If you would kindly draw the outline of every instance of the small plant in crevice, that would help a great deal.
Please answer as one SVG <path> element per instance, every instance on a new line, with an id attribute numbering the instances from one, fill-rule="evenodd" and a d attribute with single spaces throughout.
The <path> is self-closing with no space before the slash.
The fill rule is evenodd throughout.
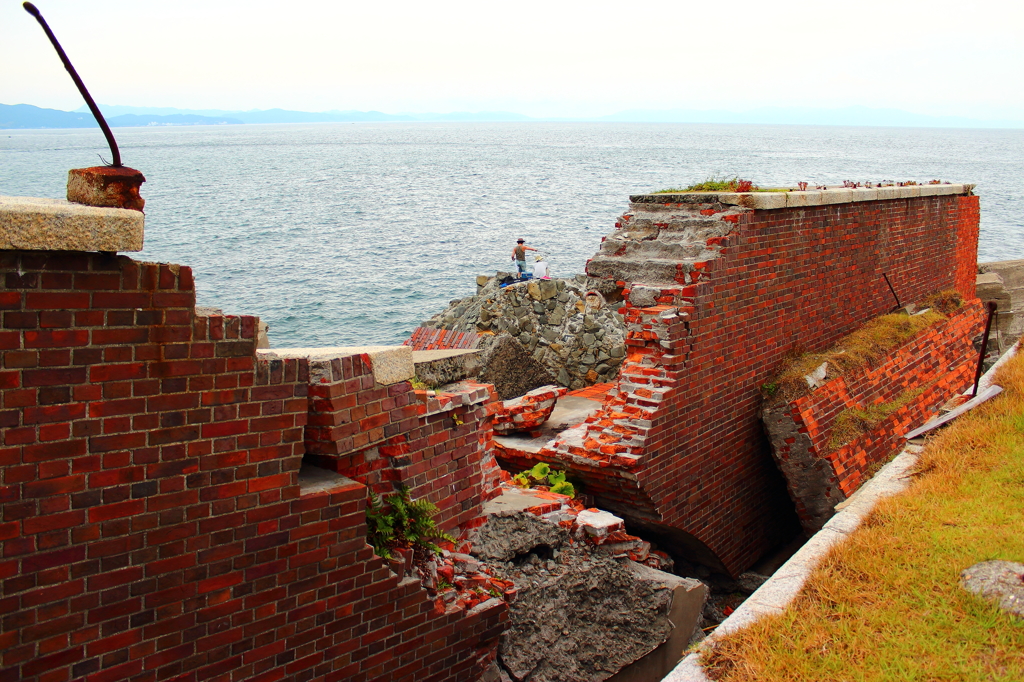
<path id="1" fill-rule="evenodd" d="M 382 498 L 370 490 L 366 513 L 367 523 L 367 539 L 377 555 L 385 559 L 394 559 L 393 550 L 399 548 L 418 549 L 430 554 L 441 554 L 441 549 L 434 541 L 458 542 L 455 538 L 436 526 L 433 516 L 438 511 L 436 505 L 426 499 L 410 500 L 408 487 L 402 485 L 395 493 Z"/>
<path id="2" fill-rule="evenodd" d="M 512 479 L 515 484 L 521 487 L 529 487 L 533 485 L 547 485 L 550 492 L 567 496 L 571 498 L 575 497 L 575 489 L 572 483 L 566 480 L 566 471 L 553 471 L 547 463 L 539 462 L 532 468 L 515 475 Z"/>

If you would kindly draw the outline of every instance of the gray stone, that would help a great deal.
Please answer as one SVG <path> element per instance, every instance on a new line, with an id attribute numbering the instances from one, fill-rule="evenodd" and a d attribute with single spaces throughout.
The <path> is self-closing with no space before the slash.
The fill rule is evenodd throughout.
<path id="1" fill-rule="evenodd" d="M 998 560 L 992 560 L 975 564 L 960 573 L 960 584 L 966 590 L 993 602 L 1001 609 L 1020 617 L 1024 617 L 1024 564 Z"/>
<path id="2" fill-rule="evenodd" d="M 472 555 L 489 562 L 509 562 L 539 551 L 546 553 L 567 544 L 569 540 L 569 532 L 557 525 L 544 521 L 534 514 L 524 511 L 514 510 L 514 502 L 509 504 L 513 504 L 509 511 L 502 510 L 492 514 L 486 523 L 471 533 Z M 537 505 L 537 498 L 533 498 L 531 506 Z"/>
<path id="3" fill-rule="evenodd" d="M 510 625 L 499 645 L 501 664 L 514 680 L 544 682 L 643 681 L 661 679 L 678 660 L 697 623 L 707 590 L 699 581 L 679 577 L 628 561 L 592 553 L 590 547 L 570 544 L 568 532 L 527 512 L 493 514 L 471 537 L 474 555 L 498 562 L 497 574 L 515 581 L 520 594 L 510 606 Z"/>
<path id="4" fill-rule="evenodd" d="M 520 397 L 531 390 L 556 382 L 550 372 L 533 358 L 520 342 L 506 334 L 502 334 L 492 344 L 481 359 L 483 369 L 479 375 L 480 380 L 494 385 L 500 399 L 505 400 Z"/>

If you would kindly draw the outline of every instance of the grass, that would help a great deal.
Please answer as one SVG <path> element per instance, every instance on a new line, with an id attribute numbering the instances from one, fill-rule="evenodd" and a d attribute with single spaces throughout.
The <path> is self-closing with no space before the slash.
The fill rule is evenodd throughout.
<path id="1" fill-rule="evenodd" d="M 828 445 L 830 449 L 836 449 L 873 429 L 895 412 L 923 393 L 926 387 L 920 388 L 903 392 L 892 401 L 874 404 L 861 409 L 853 408 L 844 410 L 837 415 L 831 431 Z"/>
<path id="2" fill-rule="evenodd" d="M 924 329 L 945 319 L 947 314 L 959 308 L 963 301 L 957 292 L 939 292 L 930 296 L 919 305 L 923 308 L 932 308 L 927 313 L 911 316 L 900 313 L 884 315 L 869 321 L 842 339 L 828 351 L 821 353 L 796 353 L 782 368 L 779 373 L 762 386 L 762 393 L 769 406 L 777 406 L 793 400 L 811 391 L 804 377 L 812 372 L 824 362 L 828 362 L 827 379 L 834 378 L 852 370 L 872 365 L 887 355 L 889 351 L 903 343 Z"/>
<path id="3" fill-rule="evenodd" d="M 750 181 L 741 179 L 737 177 L 717 179 L 713 176 L 702 182 L 696 183 L 683 188 L 671 188 L 659 190 L 653 194 L 674 194 L 690 192 L 784 192 L 789 190 L 782 188 L 767 188 L 763 189 L 755 185 Z"/>
<path id="4" fill-rule="evenodd" d="M 784 613 L 766 618 L 732 635 L 723 637 L 702 654 L 710 677 L 723 682 L 828 680 L 833 681 L 1024 681 L 1024 619 L 1015 618 L 958 587 L 959 572 L 978 562 L 993 559 L 1024 561 L 1024 356 L 1018 356 L 1000 370 L 996 381 L 1006 389 L 1002 395 L 962 417 L 931 440 L 922 453 L 914 483 L 906 493 L 882 501 L 866 521 L 846 542 L 831 550 L 811 576 L 801 594 Z"/>

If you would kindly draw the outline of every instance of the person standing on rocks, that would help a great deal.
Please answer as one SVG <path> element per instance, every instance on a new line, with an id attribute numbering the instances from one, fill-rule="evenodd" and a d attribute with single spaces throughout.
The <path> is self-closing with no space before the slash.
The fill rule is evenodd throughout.
<path id="1" fill-rule="evenodd" d="M 526 260 L 526 251 L 537 251 L 537 249 L 525 245 L 525 241 L 523 238 L 517 239 L 517 246 L 513 248 L 512 259 L 515 260 L 520 278 L 525 274 L 530 274 Z"/>

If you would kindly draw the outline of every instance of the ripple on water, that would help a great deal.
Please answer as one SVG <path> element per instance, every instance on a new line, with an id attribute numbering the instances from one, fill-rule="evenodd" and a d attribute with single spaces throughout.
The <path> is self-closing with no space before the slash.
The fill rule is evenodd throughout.
<path id="1" fill-rule="evenodd" d="M 557 277 L 580 272 L 633 194 L 687 184 L 713 175 L 750 177 L 762 185 L 793 185 L 799 181 L 839 185 L 843 180 L 930 179 L 977 182 L 982 204 L 981 260 L 1024 258 L 1023 201 L 1019 180 L 1024 176 L 1024 131 L 672 124 L 362 123 L 117 129 L 125 161 L 146 174 L 147 223 L 145 259 L 191 265 L 196 273 L 198 303 L 261 316 L 269 325 L 275 346 L 346 345 L 401 342 L 418 323 L 475 290 L 475 275 L 512 267 L 509 256 L 516 237 L 521 236 L 547 256 Z M 0 194 L 63 197 L 67 169 L 91 164 L 107 148 L 98 129 L 10 132 L 0 144 Z"/>

